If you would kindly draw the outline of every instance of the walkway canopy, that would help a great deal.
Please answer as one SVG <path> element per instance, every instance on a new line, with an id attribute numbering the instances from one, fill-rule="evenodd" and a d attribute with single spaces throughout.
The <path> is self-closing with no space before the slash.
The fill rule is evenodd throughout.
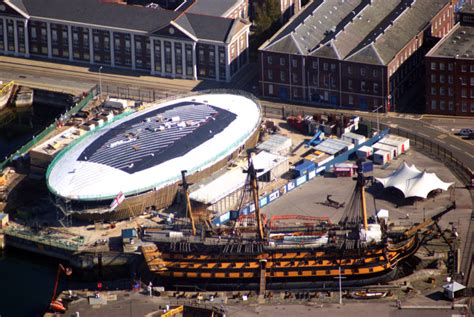
<path id="1" fill-rule="evenodd" d="M 412 197 L 417 197 L 426 198 L 431 191 L 439 189 L 446 191 L 453 183 L 446 183 L 439 179 L 436 174 L 418 170 L 414 165 L 410 166 L 405 162 L 387 178 L 374 178 L 386 188 L 390 187 L 394 187 L 400 190 L 403 194 L 405 198 Z"/>

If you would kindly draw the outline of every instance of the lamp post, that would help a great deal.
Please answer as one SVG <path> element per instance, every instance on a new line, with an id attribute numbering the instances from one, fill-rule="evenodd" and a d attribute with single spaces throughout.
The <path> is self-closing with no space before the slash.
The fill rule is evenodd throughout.
<path id="1" fill-rule="evenodd" d="M 346 278 L 347 277 L 342 277 L 341 274 L 341 266 L 339 266 L 339 276 L 334 278 L 339 279 L 339 305 L 342 305 L 342 279 Z"/>
<path id="2" fill-rule="evenodd" d="M 103 67 L 104 66 L 100 66 L 99 69 L 99 99 L 101 99 L 102 91 L 102 86 L 101 75 L 101 71 Z"/>

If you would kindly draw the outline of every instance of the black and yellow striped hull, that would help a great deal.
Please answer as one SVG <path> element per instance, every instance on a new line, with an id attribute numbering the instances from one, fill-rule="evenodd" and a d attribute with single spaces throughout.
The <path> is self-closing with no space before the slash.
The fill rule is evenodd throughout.
<path id="1" fill-rule="evenodd" d="M 419 245 L 417 237 L 413 237 L 396 246 L 386 246 L 382 244 L 369 245 L 363 248 L 344 249 L 326 246 L 313 248 L 306 246 L 290 246 L 286 248 L 274 248 L 266 246 L 260 252 L 250 253 L 236 253 L 192 252 L 174 252 L 168 249 L 166 245 L 157 245 L 164 252 L 154 251 L 143 251 L 150 270 L 155 273 L 159 283 L 175 288 L 186 286 L 209 289 L 235 289 L 256 288 L 260 279 L 262 262 L 266 263 L 264 273 L 268 289 L 284 289 L 291 285 L 304 288 L 319 287 L 323 285 L 328 287 L 338 281 L 339 273 L 343 278 L 343 285 L 365 285 L 383 282 L 393 277 L 398 264 L 417 251 Z"/>

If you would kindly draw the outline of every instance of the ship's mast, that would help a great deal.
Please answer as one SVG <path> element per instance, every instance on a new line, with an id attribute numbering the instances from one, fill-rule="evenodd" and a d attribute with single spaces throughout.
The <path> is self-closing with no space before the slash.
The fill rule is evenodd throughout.
<path id="1" fill-rule="evenodd" d="M 195 222 L 193 214 L 190 200 L 188 191 L 189 185 L 186 180 L 186 176 L 187 170 L 183 170 L 181 171 L 182 177 L 182 182 L 181 187 L 182 185 L 185 194 L 186 202 L 186 208 L 191 222 L 192 230 L 192 235 L 194 236 L 196 235 L 196 231 Z"/>
<path id="2" fill-rule="evenodd" d="M 260 240 L 264 240 L 264 233 L 259 204 L 259 198 L 257 178 L 257 172 L 261 171 L 254 168 L 252 157 L 252 150 L 248 150 L 247 152 L 248 158 L 247 156 L 248 162 L 248 170 L 244 172 L 246 172 L 249 176 L 252 193 L 255 207 L 255 213 L 257 224 L 257 233 Z"/>
<path id="3" fill-rule="evenodd" d="M 360 194 L 361 196 L 361 209 L 363 218 L 363 222 L 364 230 L 367 231 L 368 229 L 368 225 L 367 214 L 366 205 L 365 188 L 365 184 L 366 180 L 364 175 L 362 171 L 362 164 L 360 161 L 358 164 L 358 185 L 361 192 Z"/>

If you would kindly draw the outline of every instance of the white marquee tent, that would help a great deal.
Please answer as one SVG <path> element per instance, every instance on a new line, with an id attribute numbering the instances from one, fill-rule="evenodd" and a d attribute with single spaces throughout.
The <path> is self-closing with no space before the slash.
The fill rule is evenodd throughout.
<path id="1" fill-rule="evenodd" d="M 414 165 L 410 166 L 405 162 L 387 178 L 374 178 L 386 188 L 390 187 L 394 187 L 400 190 L 404 194 L 405 198 L 412 197 L 417 197 L 426 198 L 431 191 L 438 189 L 446 190 L 455 183 L 447 183 L 440 180 L 436 175 L 436 174 L 418 170 Z"/>

